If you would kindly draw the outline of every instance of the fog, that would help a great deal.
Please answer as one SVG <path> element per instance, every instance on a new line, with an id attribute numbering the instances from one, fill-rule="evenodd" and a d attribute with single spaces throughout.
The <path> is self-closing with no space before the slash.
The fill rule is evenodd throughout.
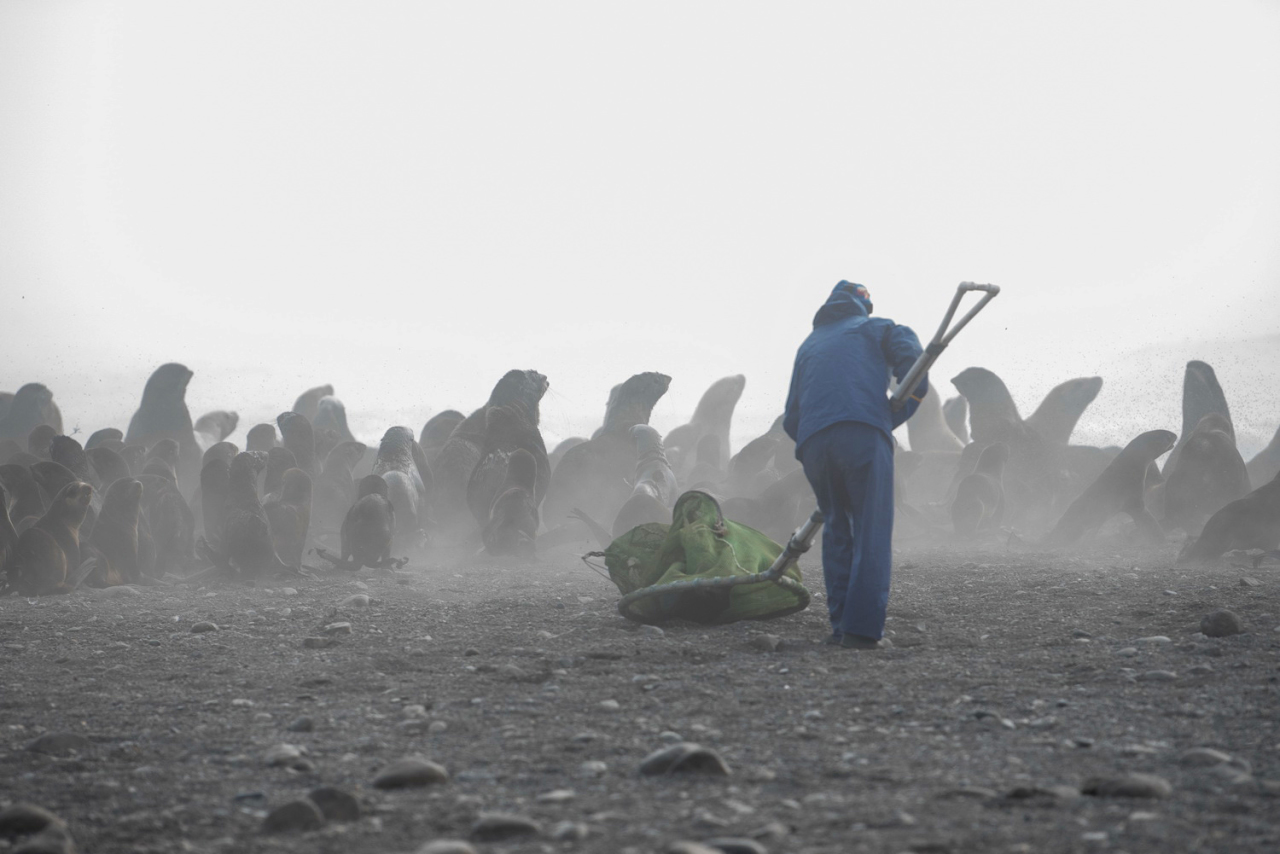
<path id="1" fill-rule="evenodd" d="M 997 283 L 1005 290 L 945 354 L 933 377 L 945 397 L 956 393 L 946 380 L 971 364 L 997 371 L 1027 415 L 1051 386 L 1072 376 L 1102 375 L 1103 391 L 1081 421 L 1075 441 L 1119 445 L 1147 427 L 1178 429 L 1182 365 L 1190 358 L 1209 360 L 1226 390 L 1246 459 L 1271 436 L 1280 417 L 1280 158 L 1280 7 L 1267 3 L 857 3 L 748 7 L 742 4 L 344 4 L 7 3 L 0 7 L 0 308 L 4 343 L 0 390 L 46 382 L 71 427 L 126 426 L 147 376 L 160 362 L 181 361 L 196 371 L 187 395 L 191 410 L 238 409 L 241 429 L 272 418 L 307 387 L 332 382 L 358 437 L 371 441 L 394 422 L 418 429 L 432 411 L 476 408 L 505 369 L 532 366 L 550 377 L 542 424 L 549 443 L 596 427 L 610 386 L 639 370 L 661 370 L 675 379 L 652 419 L 661 431 L 685 422 L 706 385 L 724 374 L 746 374 L 733 444 L 763 431 L 782 408 L 794 350 L 833 283 L 844 277 L 869 286 L 878 312 L 930 336 L 959 280 Z"/>

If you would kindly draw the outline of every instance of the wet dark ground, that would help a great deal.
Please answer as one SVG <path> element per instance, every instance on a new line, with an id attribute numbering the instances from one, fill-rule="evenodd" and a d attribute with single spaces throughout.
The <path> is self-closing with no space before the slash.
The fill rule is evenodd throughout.
<path id="1" fill-rule="evenodd" d="M 443 568 L 426 559 L 397 573 L 274 581 L 256 588 L 163 586 L 0 601 L 0 803 L 33 802 L 62 817 L 81 852 L 410 852 L 436 838 L 468 839 L 481 812 L 501 811 L 536 821 L 539 832 L 473 843 L 478 851 L 664 852 L 674 841 L 751 836 L 768 852 L 1273 851 L 1280 847 L 1280 619 L 1276 567 L 1172 568 L 1176 547 L 1154 552 L 1099 547 L 1076 555 L 992 548 L 906 548 L 897 554 L 888 651 L 860 652 L 828 648 L 822 598 L 808 612 L 771 622 L 640 630 L 615 614 L 616 590 L 569 553 L 543 556 L 537 565 L 501 562 Z M 327 784 L 355 795 L 363 815 L 308 831 L 262 834 L 267 811 Z M 731 775 L 640 776 L 644 756 L 678 739 L 697 742 L 721 754 Z M 448 783 L 385 791 L 371 782 L 392 761 L 418 754 L 447 768 Z M 1086 781 L 1134 772 L 1157 774 L 1173 788 L 1162 798 L 1082 796 Z M 1225 607 L 1239 616 L 1245 632 L 1218 639 L 1197 634 L 1202 616 Z M 71 733 L 86 739 L 55 756 L 28 749 L 45 733 Z M 302 754 L 272 768 L 266 753 L 281 743 Z M 822 590 L 815 557 L 803 566 L 811 590 Z M 350 623 L 350 634 L 325 634 L 334 623 Z M 216 623 L 217 631 L 191 632 L 200 621 Z"/>

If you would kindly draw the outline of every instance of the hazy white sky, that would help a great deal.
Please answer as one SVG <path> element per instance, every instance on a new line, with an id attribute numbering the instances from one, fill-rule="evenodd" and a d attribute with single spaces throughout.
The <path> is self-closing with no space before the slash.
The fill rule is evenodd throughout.
<path id="1" fill-rule="evenodd" d="M 1235 356 L 1217 368 L 1250 433 L 1269 433 L 1280 419 L 1280 387 L 1256 382 L 1276 373 L 1280 342 L 1201 344 L 1274 334 L 1280 321 L 1280 10 L 1275 2 L 869 3 L 257 3 L 0 3 L 0 389 L 35 380 L 51 385 L 71 424 L 124 426 L 151 368 L 181 360 L 193 369 L 191 409 L 238 408 L 248 425 L 287 407 L 303 387 L 332 381 L 365 439 L 448 406 L 470 410 L 508 367 L 536 367 L 551 378 L 544 425 L 551 439 L 593 428 L 610 386 L 638 370 L 663 370 L 676 378 L 653 420 L 664 430 L 684 421 L 706 384 L 730 372 L 748 375 L 738 441 L 763 428 L 781 408 L 792 357 L 816 306 L 840 277 L 868 284 L 879 312 L 930 334 L 957 281 L 998 282 L 1005 292 L 957 343 L 933 377 L 950 396 L 948 378 L 972 363 L 1000 372 L 1027 411 L 1051 385 L 1072 376 L 1099 373 L 1110 381 L 1083 426 L 1100 440 L 1177 411 L 1181 362 L 1227 348 Z M 1135 385 L 1165 388 L 1154 410 L 1134 411 Z"/>

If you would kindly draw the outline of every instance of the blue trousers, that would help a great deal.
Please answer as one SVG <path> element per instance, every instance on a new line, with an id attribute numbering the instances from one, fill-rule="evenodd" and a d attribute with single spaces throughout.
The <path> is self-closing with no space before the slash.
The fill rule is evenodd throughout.
<path id="1" fill-rule="evenodd" d="M 883 633 L 891 579 L 891 550 L 894 509 L 893 486 L 893 441 L 881 429 L 859 422 L 848 421 L 830 425 L 807 439 L 798 454 L 824 517 L 822 557 L 830 620 L 834 632 L 880 639 Z"/>

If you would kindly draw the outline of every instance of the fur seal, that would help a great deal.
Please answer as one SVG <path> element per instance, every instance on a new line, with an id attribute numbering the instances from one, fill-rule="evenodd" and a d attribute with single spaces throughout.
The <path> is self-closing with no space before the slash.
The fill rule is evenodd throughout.
<path id="1" fill-rule="evenodd" d="M 125 461 L 132 473 L 136 475 L 141 473 L 145 467 L 147 456 L 147 448 L 143 445 L 139 443 L 129 443 L 120 448 L 118 452 Z"/>
<path id="2" fill-rule="evenodd" d="M 349 429 L 345 407 L 339 399 L 330 394 L 322 397 L 318 402 L 315 416 L 312 420 L 313 426 L 317 431 L 326 430 L 335 434 L 336 440 L 333 445 L 343 442 L 356 441 Z"/>
<path id="3" fill-rule="evenodd" d="M 943 412 L 944 418 L 951 432 L 961 441 L 962 445 L 967 445 L 970 441 L 970 433 L 968 425 L 968 402 L 963 396 L 957 396 L 949 399 L 943 403 Z"/>
<path id="4" fill-rule="evenodd" d="M 52 392 L 44 385 L 37 383 L 24 384 L 14 395 L 7 411 L 0 419 L 0 438 L 14 438 L 19 439 L 27 437 L 34 428 L 43 424 L 51 427 L 55 435 L 63 433 L 63 428 L 61 414 L 53 400 Z"/>
<path id="5" fill-rule="evenodd" d="M 389 490 L 382 476 L 370 474 L 362 478 L 357 485 L 357 499 L 348 511 L 343 521 L 340 534 L 342 567 L 355 571 L 364 566 L 376 568 L 392 564 L 391 548 L 396 526 L 394 509 L 389 498 Z"/>
<path id="6" fill-rule="evenodd" d="M 193 423 L 185 401 L 185 392 L 193 373 L 182 364 L 168 363 L 157 368 L 145 385 L 140 406 L 131 419 L 125 440 L 127 444 L 136 442 L 152 446 L 164 439 L 171 439 L 179 445 L 179 458 L 174 465 L 175 474 L 182 489 L 187 492 L 192 491 L 197 484 L 202 450 L 196 442 Z"/>
<path id="7" fill-rule="evenodd" d="M 216 563 L 234 568 L 242 579 L 255 579 L 275 570 L 286 570 L 290 568 L 276 553 L 268 520 L 258 495 L 256 485 L 258 476 L 265 464 L 261 454 L 242 452 L 234 458 L 230 467 L 228 486 L 228 498 L 224 516 L 222 536 L 225 557 Z"/>
<path id="8" fill-rule="evenodd" d="M 366 446 L 359 442 L 344 442 L 334 447 L 326 457 L 321 475 L 313 484 L 313 526 L 318 531 L 338 531 L 347 511 L 356 499 L 356 488 L 353 469 L 364 457 Z"/>
<path id="9" fill-rule="evenodd" d="M 1243 497 L 1251 491 L 1249 476 L 1244 462 L 1236 447 L 1229 420 L 1223 414 L 1214 412 L 1204 416 L 1182 445 L 1180 455 L 1173 465 L 1166 466 L 1163 494 L 1164 513 L 1162 520 L 1166 525 L 1180 527 L 1191 536 L 1197 536 L 1208 518 L 1230 502 Z"/>
<path id="10" fill-rule="evenodd" d="M 124 436 L 123 432 L 116 428 L 102 428 L 91 434 L 84 444 L 84 448 L 86 451 L 109 442 L 114 443 L 123 443 Z"/>
<path id="11" fill-rule="evenodd" d="M 47 502 L 51 502 L 53 498 L 67 485 L 76 482 L 77 478 L 71 471 L 61 464 L 48 460 L 43 460 L 28 467 L 32 476 L 39 485 Z"/>
<path id="12" fill-rule="evenodd" d="M 51 459 L 51 447 L 53 439 L 59 434 L 51 425 L 43 424 L 33 429 L 28 435 L 27 440 L 28 452 L 41 459 L 47 460 Z"/>
<path id="13" fill-rule="evenodd" d="M 588 441 L 585 437 L 577 436 L 572 436 L 561 441 L 548 453 L 548 461 L 550 466 L 553 470 L 569 449 Z"/>
<path id="14" fill-rule="evenodd" d="M 202 468 L 214 459 L 223 459 L 229 465 L 232 459 L 239 453 L 239 449 L 234 443 L 223 441 L 210 446 L 204 453 L 202 459 Z"/>
<path id="15" fill-rule="evenodd" d="M 912 452 L 959 452 L 965 444 L 951 431 L 944 417 L 940 394 L 933 386 L 929 385 L 916 413 L 907 421 L 908 438 Z"/>
<path id="16" fill-rule="evenodd" d="M 140 481 L 130 478 L 122 478 L 113 482 L 106 490 L 94 529 L 89 541 L 105 560 L 106 567 L 100 566 L 95 574 L 97 583 L 101 586 L 126 583 L 137 583 L 144 580 L 139 544 L 139 529 L 144 486 Z"/>
<path id="17" fill-rule="evenodd" d="M 1152 430 L 1141 434 L 1130 442 L 1093 483 L 1068 508 L 1048 536 L 1046 542 L 1052 545 L 1066 545 L 1074 542 L 1090 530 L 1096 530 L 1114 514 L 1122 512 L 1128 514 L 1147 537 L 1158 542 L 1163 540 L 1161 529 L 1145 507 L 1146 472 L 1151 463 L 1174 447 L 1177 436 L 1168 430 Z"/>
<path id="18" fill-rule="evenodd" d="M 238 421 L 238 414 L 233 411 L 215 411 L 204 414 L 197 419 L 194 425 L 196 440 L 202 451 L 224 440 L 235 431 Z"/>
<path id="19" fill-rule="evenodd" d="M 1279 427 L 1268 445 L 1248 462 L 1247 469 L 1252 487 L 1256 488 L 1272 480 L 1280 470 L 1280 429 Z"/>
<path id="20" fill-rule="evenodd" d="M 74 438 L 67 436 L 56 436 L 52 441 L 50 447 L 50 457 L 52 461 L 62 464 L 78 479 L 96 486 L 100 485 L 95 472 L 92 468 L 84 450 Z"/>
<path id="21" fill-rule="evenodd" d="M 537 412 L 529 413 L 522 405 L 486 407 L 484 439 L 481 458 L 473 469 L 468 482 L 467 502 L 477 521 L 482 527 L 488 525 L 494 500 L 507 486 L 510 456 L 518 450 L 525 450 L 535 461 L 536 471 L 531 494 L 536 507 L 545 495 L 551 476 L 550 461 L 537 422 Z"/>
<path id="22" fill-rule="evenodd" d="M 278 495 L 281 489 L 284 474 L 287 470 L 297 467 L 296 459 L 290 450 L 285 447 L 276 447 L 267 452 L 262 488 L 263 493 L 268 496 Z"/>
<path id="23" fill-rule="evenodd" d="M 436 458 L 452 433 L 467 418 L 460 411 L 450 409 L 438 413 L 430 418 L 424 425 L 421 431 L 419 442 L 427 458 L 429 464 L 434 465 Z"/>
<path id="24" fill-rule="evenodd" d="M 395 426 L 385 431 L 379 446 L 372 473 L 382 477 L 388 488 L 388 498 L 398 511 L 397 542 L 406 546 L 411 537 L 417 534 L 425 527 L 428 516 L 427 509 L 428 494 L 419 468 L 414 458 L 414 447 L 416 443 L 409 427 Z"/>
<path id="25" fill-rule="evenodd" d="M 472 472 L 483 455 L 487 411 L 490 407 L 513 405 L 519 406 L 534 425 L 539 421 L 539 403 L 548 386 L 546 377 L 535 370 L 510 370 L 500 379 L 493 389 L 486 405 L 476 410 L 455 428 L 432 465 L 433 483 L 431 517 L 445 536 L 455 538 L 473 536 L 476 524 L 467 501 L 468 486 Z"/>
<path id="26" fill-rule="evenodd" d="M 626 482 L 635 464 L 634 440 L 629 430 L 638 424 L 648 424 L 652 409 L 669 388 L 671 377 L 657 372 L 645 372 L 633 376 L 616 388 L 606 409 L 605 423 L 594 438 L 567 450 L 553 472 L 542 510 L 548 527 L 563 524 L 575 507 L 590 508 L 601 518 L 614 518 L 631 494 Z"/>
<path id="27" fill-rule="evenodd" d="M 1070 379 L 1056 386 L 1049 392 L 1032 415 L 1025 420 L 1027 426 L 1038 433 L 1050 445 L 1067 445 L 1080 417 L 1097 396 L 1103 384 L 1102 378 L 1095 376 Z"/>
<path id="28" fill-rule="evenodd" d="M 280 495 L 267 500 L 264 505 L 276 554 L 288 565 L 300 570 L 310 523 L 312 496 L 312 480 L 302 469 L 292 468 L 283 473 Z"/>
<path id="29" fill-rule="evenodd" d="M 485 520 L 482 530 L 482 543 L 486 552 L 493 555 L 515 555 L 533 557 L 539 521 L 536 482 L 539 475 L 538 461 L 526 448 L 517 448 L 508 454 L 500 451 L 506 458 L 503 474 L 505 478 Z"/>
<path id="30" fill-rule="evenodd" d="M 620 509 L 614 520 L 611 533 L 615 538 L 647 522 L 665 522 L 671 516 L 671 508 L 679 494 L 677 480 L 667 460 L 661 435 L 648 424 L 637 424 L 629 431 L 635 443 L 636 463 L 631 495 Z M 712 435 L 703 439 L 716 439 Z"/>
<path id="31" fill-rule="evenodd" d="M 291 412 L 280 413 L 277 419 L 283 446 L 293 454 L 297 467 L 310 474 L 314 471 L 315 446 L 313 428 L 308 418 L 302 414 Z"/>
<path id="32" fill-rule="evenodd" d="M 1165 463 L 1163 470 L 1166 476 L 1176 465 L 1183 446 L 1202 419 L 1208 414 L 1219 414 L 1225 418 L 1233 443 L 1235 439 L 1234 428 L 1225 396 L 1212 367 L 1203 361 L 1192 360 L 1185 365 L 1182 404 L 1182 424 L 1177 443 Z"/>
<path id="33" fill-rule="evenodd" d="M 327 384 L 309 389 L 300 395 L 296 400 L 291 410 L 294 413 L 304 416 L 309 422 L 313 422 L 317 415 L 320 398 L 334 395 L 334 388 L 331 384 Z"/>
<path id="34" fill-rule="evenodd" d="M 193 512 L 175 483 L 167 477 L 144 473 L 135 477 L 144 484 L 144 511 L 146 522 L 146 532 L 154 548 L 154 559 L 152 564 L 156 578 L 169 571 L 183 568 L 189 565 L 194 557 L 195 535 L 195 518 Z"/>
<path id="35" fill-rule="evenodd" d="M 68 592 L 72 589 L 68 579 L 80 569 L 80 530 L 90 506 L 93 490 L 91 485 L 81 482 L 66 484 L 56 495 L 43 516 L 33 526 L 19 534 L 9 565 L 9 582 L 21 595 L 30 596 Z"/>
<path id="36" fill-rule="evenodd" d="M 177 470 L 180 464 L 181 452 L 179 444 L 174 439 L 162 439 L 154 444 L 148 453 L 142 473 L 164 477 L 177 484 Z"/>
<path id="37" fill-rule="evenodd" d="M 769 431 L 753 439 L 745 445 L 730 459 L 726 487 L 730 496 L 750 494 L 763 477 L 768 477 L 770 464 L 781 445 L 786 434 L 781 432 L 780 421 L 776 421 Z"/>
<path id="38" fill-rule="evenodd" d="M 8 497 L 2 483 L 0 483 L 0 588 L 4 588 L 8 573 L 8 564 L 19 535 L 12 522 L 9 512 Z"/>
<path id="39" fill-rule="evenodd" d="M 1244 497 L 1228 503 L 1210 518 L 1197 539 L 1189 542 L 1178 558 L 1178 564 L 1203 563 L 1212 560 L 1230 549 L 1260 549 L 1271 551 L 1280 548 L 1280 473 L 1269 482 L 1257 488 Z"/>
<path id="40" fill-rule="evenodd" d="M 0 464 L 6 464 L 11 462 L 23 460 L 32 456 L 15 440 L 11 438 L 0 439 Z"/>
<path id="41" fill-rule="evenodd" d="M 28 466 L 16 464 L 0 464 L 0 484 L 8 490 L 12 506 L 11 517 L 16 527 L 20 527 L 27 518 L 37 519 L 45 514 L 46 504 L 41 494 L 39 485 Z"/>
<path id="42" fill-rule="evenodd" d="M 230 482 L 230 461 L 218 456 L 207 461 L 202 469 L 200 481 L 200 497 L 202 525 L 206 542 L 217 552 L 224 552 L 222 537 L 226 506 L 229 499 Z"/>
<path id="43" fill-rule="evenodd" d="M 1003 485 L 1003 469 L 1008 457 L 1008 447 L 1002 443 L 996 442 L 986 447 L 982 452 L 976 470 L 960 481 L 951 509 L 951 517 L 955 533 L 962 537 L 971 537 L 978 532 L 998 528 L 1003 519 L 1005 504 Z"/>
<path id="44" fill-rule="evenodd" d="M 260 423 L 251 428 L 246 435 L 246 452 L 267 452 L 271 448 L 278 445 L 278 440 L 274 424 Z"/>
<path id="45" fill-rule="evenodd" d="M 689 422 L 670 431 L 665 438 L 665 447 L 668 453 L 688 459 L 704 435 L 717 436 L 722 453 L 727 456 L 731 446 L 731 422 L 736 406 L 744 391 L 746 380 L 744 375 L 739 374 L 722 378 L 714 382 L 702 395 Z"/>
<path id="46" fill-rule="evenodd" d="M 698 440 L 695 451 L 692 468 L 687 471 L 686 478 L 692 489 L 699 489 L 705 491 L 715 491 L 724 477 L 724 450 L 717 435 L 707 433 Z"/>

